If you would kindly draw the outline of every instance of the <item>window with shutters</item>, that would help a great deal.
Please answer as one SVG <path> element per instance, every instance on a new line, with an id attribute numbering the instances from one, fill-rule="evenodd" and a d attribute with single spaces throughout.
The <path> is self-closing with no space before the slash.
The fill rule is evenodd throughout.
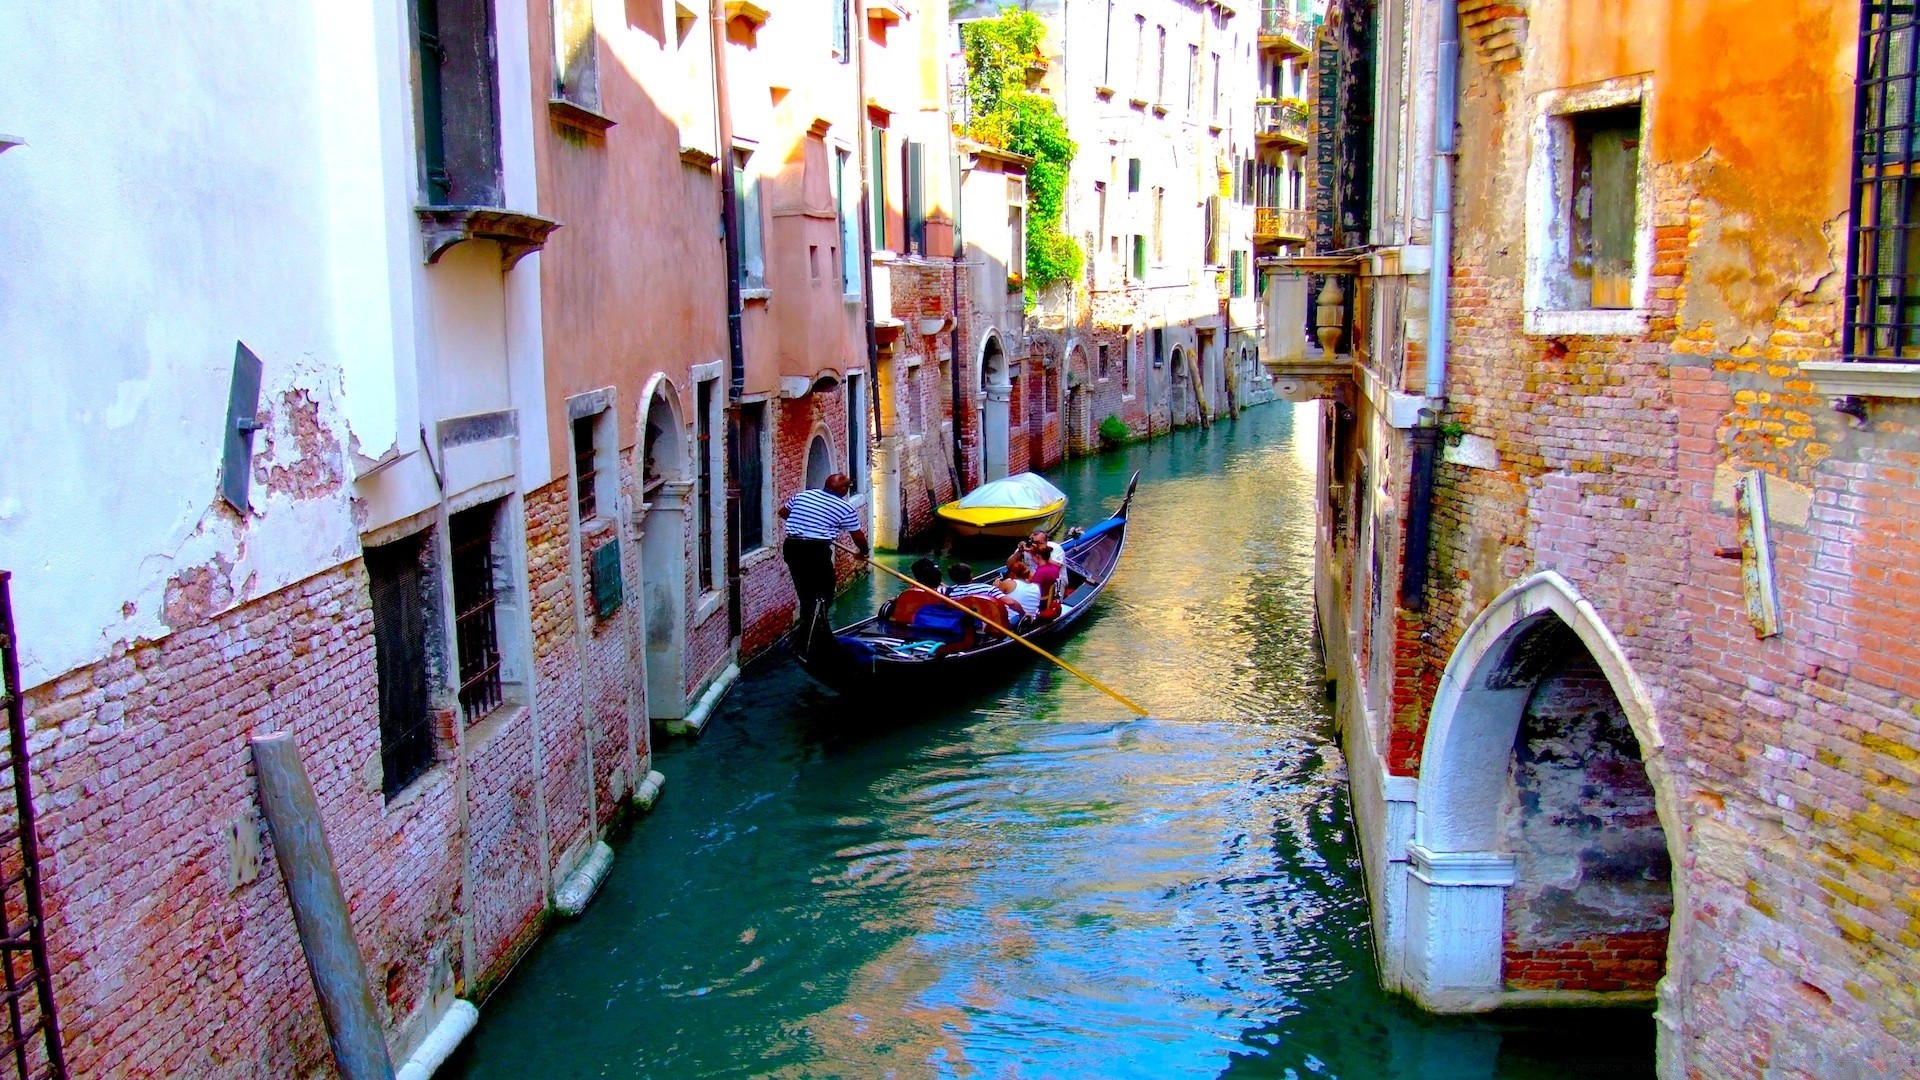
<path id="1" fill-rule="evenodd" d="M 1544 93 L 1536 98 L 1535 137 L 1527 178 L 1527 228 L 1526 327 L 1529 333 L 1553 335 L 1636 334 L 1645 332 L 1652 234 L 1644 145 L 1646 113 L 1642 103 L 1648 82 L 1637 76 Z"/>
<path id="2" fill-rule="evenodd" d="M 1128 193 L 1137 193 L 1141 191 L 1142 175 L 1142 161 L 1138 158 L 1129 158 L 1128 163 Z"/>
<path id="3" fill-rule="evenodd" d="M 831 46 L 834 57 L 841 63 L 847 63 L 851 60 L 852 49 L 850 0 L 827 0 L 831 13 Z"/>
<path id="4" fill-rule="evenodd" d="M 1217 267 L 1221 262 L 1222 235 L 1221 202 L 1220 197 L 1214 196 L 1206 199 L 1203 205 L 1203 247 L 1205 264 Z"/>
<path id="5" fill-rule="evenodd" d="M 1135 234 L 1132 238 L 1132 256 L 1130 268 L 1130 278 L 1136 281 L 1143 280 L 1146 274 L 1147 256 L 1147 236 L 1140 234 Z"/>
<path id="6" fill-rule="evenodd" d="M 1200 90 L 1199 83 L 1200 76 L 1199 49 L 1197 45 L 1189 45 L 1187 56 L 1186 100 L 1185 107 L 1189 115 L 1197 111 Z"/>
<path id="7" fill-rule="evenodd" d="M 1845 359 L 1877 361 L 1920 360 L 1920 174 L 1913 167 L 1920 158 L 1920 135 L 1916 134 L 1914 103 L 1920 56 L 1920 34 L 1915 33 L 1916 5 L 1910 0 L 1862 0 L 1856 85 L 1846 321 L 1843 339 Z"/>
<path id="8" fill-rule="evenodd" d="M 860 197 L 858 175 L 853 165 L 851 151 L 838 149 L 835 153 L 835 182 L 840 231 L 840 272 L 843 296 L 856 297 L 862 293 L 861 241 L 858 234 Z"/>
<path id="9" fill-rule="evenodd" d="M 1246 252 L 1236 250 L 1231 253 L 1230 270 L 1230 295 L 1236 299 L 1246 295 L 1245 283 L 1246 261 Z"/>
<path id="10" fill-rule="evenodd" d="M 865 372 L 848 372 L 844 382 L 847 413 L 849 495 L 857 496 L 865 492 L 870 484 L 869 467 L 869 419 L 871 415 Z"/>
<path id="11" fill-rule="evenodd" d="M 1144 15 L 1135 15 L 1135 30 L 1136 53 L 1134 69 L 1134 93 L 1137 98 L 1144 97 L 1143 91 L 1146 81 L 1146 47 L 1147 37 L 1146 20 Z"/>
<path id="12" fill-rule="evenodd" d="M 1154 263 L 1161 263 L 1165 261 L 1164 236 L 1165 189 L 1157 187 L 1152 192 L 1152 249 Z"/>
<path id="13" fill-rule="evenodd" d="M 750 166 L 750 152 L 737 148 L 734 152 L 734 171 L 736 194 L 736 204 L 740 230 L 740 245 L 739 286 L 744 290 L 762 290 L 766 289 L 764 224 L 760 179 Z"/>
<path id="14" fill-rule="evenodd" d="M 1165 89 L 1167 61 L 1167 32 L 1164 26 L 1158 26 L 1157 31 L 1157 50 L 1155 92 L 1154 103 L 1164 105 L 1166 98 Z"/>
<path id="15" fill-rule="evenodd" d="M 499 561 L 496 556 L 494 533 L 499 503 L 491 502 L 452 514 L 449 520 L 455 643 L 459 678 L 457 697 L 466 722 L 472 723 L 484 717 L 503 703 L 502 657 L 500 648 L 498 596 Z"/>
<path id="16" fill-rule="evenodd" d="M 380 727 L 383 795 L 390 801 L 433 766 L 436 754 L 429 694 L 428 624 L 433 604 L 427 560 L 429 534 L 417 534 L 392 543 L 366 547 L 364 557 L 371 595 Z"/>
<path id="17" fill-rule="evenodd" d="M 1010 177 L 1008 181 L 1007 199 L 1008 207 L 1009 252 L 1007 268 L 1010 286 L 1018 286 L 1023 280 L 1026 257 L 1027 226 L 1026 221 L 1026 190 L 1024 177 Z"/>
<path id="18" fill-rule="evenodd" d="M 925 254 L 926 197 L 924 143 L 904 139 L 901 145 L 903 193 L 904 252 L 911 254 Z"/>
<path id="19" fill-rule="evenodd" d="M 574 480 L 579 521 L 583 523 L 593 520 L 597 515 L 599 507 L 598 486 L 599 463 L 596 445 L 596 428 L 600 415 L 576 417 L 571 424 L 575 473 Z"/>
<path id="20" fill-rule="evenodd" d="M 766 401 L 742 401 L 739 410 L 738 429 L 740 462 L 739 481 L 741 490 L 740 507 L 740 546 L 742 553 L 749 553 L 767 546 L 766 524 L 771 500 L 765 464 L 771 453 L 766 415 Z"/>
<path id="21" fill-rule="evenodd" d="M 871 130 L 871 147 L 867 165 L 871 172 L 870 206 L 871 214 L 872 243 L 875 250 L 892 250 L 887 227 L 887 218 L 889 191 L 888 171 L 887 132 L 885 128 L 876 127 Z"/>
<path id="22" fill-rule="evenodd" d="M 717 460 L 722 450 L 722 441 L 717 438 L 719 401 L 716 392 L 718 378 L 708 378 L 696 383 L 695 425 L 696 441 L 696 465 L 694 500 L 698 563 L 698 582 L 701 593 L 717 591 L 719 555 L 715 505 L 723 494 L 716 489 L 714 479 L 718 472 Z"/>
<path id="23" fill-rule="evenodd" d="M 503 203 L 491 4 L 486 0 L 414 0 L 415 58 L 418 70 L 416 106 L 423 203 L 435 206 L 499 206 Z"/>

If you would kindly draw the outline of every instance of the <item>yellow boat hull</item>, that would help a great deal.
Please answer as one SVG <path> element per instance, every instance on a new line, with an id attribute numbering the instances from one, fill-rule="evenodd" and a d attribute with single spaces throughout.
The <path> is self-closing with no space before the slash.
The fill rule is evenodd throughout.
<path id="1" fill-rule="evenodd" d="M 1011 539 L 1023 539 L 1037 528 L 1056 535 L 1064 520 L 1067 500 L 1061 499 L 1037 509 L 994 507 L 963 508 L 956 502 L 940 506 L 936 513 L 956 535 L 963 537 L 985 537 Z"/>

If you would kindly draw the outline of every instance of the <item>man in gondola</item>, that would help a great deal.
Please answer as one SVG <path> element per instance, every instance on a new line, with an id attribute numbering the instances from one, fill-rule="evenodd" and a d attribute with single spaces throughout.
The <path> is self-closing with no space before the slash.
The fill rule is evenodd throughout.
<path id="1" fill-rule="evenodd" d="M 825 479 L 823 488 L 808 488 L 794 494 L 778 511 L 786 532 L 782 551 L 799 600 L 798 621 L 794 636 L 796 652 L 811 656 L 822 637 L 829 632 L 827 608 L 833 598 L 835 583 L 833 544 L 843 533 L 849 535 L 861 557 L 866 557 L 870 546 L 857 514 L 846 498 L 852 484 L 847 476 L 836 472 Z"/>

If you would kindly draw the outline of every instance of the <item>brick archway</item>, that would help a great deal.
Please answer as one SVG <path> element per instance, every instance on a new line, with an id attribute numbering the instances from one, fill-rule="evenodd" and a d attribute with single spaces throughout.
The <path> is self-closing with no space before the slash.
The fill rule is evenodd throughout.
<path id="1" fill-rule="evenodd" d="M 1518 736 L 1548 668 L 1547 650 L 1589 659 L 1624 718 L 1645 773 L 1669 865 L 1682 866 L 1684 828 L 1651 697 L 1618 643 L 1590 603 L 1559 574 L 1541 571 L 1507 590 L 1475 619 L 1449 660 L 1435 696 L 1423 746 L 1406 883 L 1404 965 L 1407 990 L 1429 1008 L 1453 1013 L 1548 1000 L 1600 1000 L 1593 992 L 1520 992 L 1510 989 L 1503 972 L 1508 896 L 1515 883 L 1515 855 L 1507 849 L 1512 821 L 1504 821 Z M 1666 1001 L 1684 933 L 1683 875 L 1672 877 L 1672 920 L 1667 932 L 1660 1029 L 1663 1051 L 1675 1044 L 1671 1036 L 1676 1019 Z"/>

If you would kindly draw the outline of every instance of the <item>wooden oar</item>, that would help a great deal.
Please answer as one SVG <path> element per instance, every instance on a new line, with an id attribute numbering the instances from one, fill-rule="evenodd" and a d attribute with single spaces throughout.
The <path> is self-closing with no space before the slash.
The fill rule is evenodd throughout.
<path id="1" fill-rule="evenodd" d="M 903 582 L 913 589 L 926 593 L 939 601 L 987 624 L 1112 698 L 1143 718 L 1151 716 L 1146 709 L 1055 655 L 1042 648 L 1005 625 L 967 607 L 956 600 L 926 586 L 878 562 L 854 549 L 835 541 L 835 546 L 860 558 L 869 565 Z"/>

